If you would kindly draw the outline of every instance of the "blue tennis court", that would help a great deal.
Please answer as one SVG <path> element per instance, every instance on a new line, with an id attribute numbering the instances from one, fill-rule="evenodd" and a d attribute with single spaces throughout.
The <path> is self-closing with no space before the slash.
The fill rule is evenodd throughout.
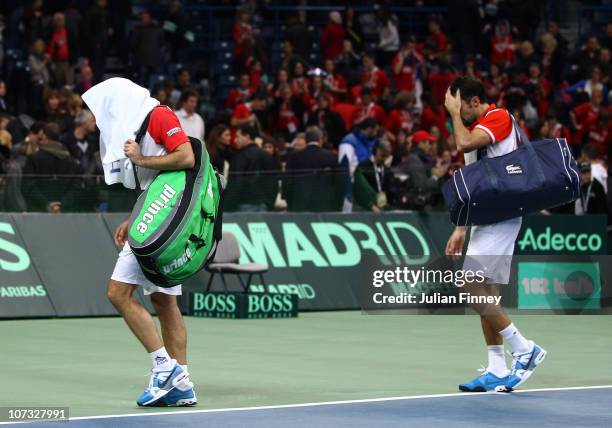
<path id="1" fill-rule="evenodd" d="M 610 408 L 612 401 L 612 385 L 569 388 L 524 390 L 510 394 L 497 393 L 475 394 L 450 394 L 336 402 L 299 404 L 291 405 L 248 408 L 196 410 L 157 413 L 75 418 L 61 426 L 92 428 L 129 427 L 166 427 L 170 426 L 191 427 L 313 427 L 370 427 L 375 426 L 396 427 L 419 426 L 479 427 L 502 426 L 544 427 L 599 427 L 610 426 L 612 415 Z M 32 427 L 49 427 L 49 422 L 27 424 Z"/>

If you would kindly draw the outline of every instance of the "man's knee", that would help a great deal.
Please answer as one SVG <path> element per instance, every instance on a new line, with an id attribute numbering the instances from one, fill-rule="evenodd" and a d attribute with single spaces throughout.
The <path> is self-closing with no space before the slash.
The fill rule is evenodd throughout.
<path id="1" fill-rule="evenodd" d="M 119 308 L 126 304 L 130 300 L 135 287 L 135 286 L 127 284 L 120 283 L 111 279 L 108 284 L 107 291 L 107 296 L 110 302 L 117 308 Z"/>
<path id="2" fill-rule="evenodd" d="M 178 307 L 177 302 L 176 296 L 172 295 L 165 294 L 163 293 L 157 292 L 150 295 L 152 304 L 156 311 L 156 312 L 172 310 Z"/>

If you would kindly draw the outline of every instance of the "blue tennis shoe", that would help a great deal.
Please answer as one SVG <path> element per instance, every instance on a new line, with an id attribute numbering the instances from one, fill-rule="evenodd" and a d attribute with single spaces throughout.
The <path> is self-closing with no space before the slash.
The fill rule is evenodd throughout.
<path id="1" fill-rule="evenodd" d="M 459 390 L 466 392 L 485 392 L 494 390 L 501 386 L 505 386 L 509 379 L 510 376 L 498 377 L 492 373 L 485 371 L 483 374 L 468 382 L 463 384 L 459 385 Z"/>
<path id="2" fill-rule="evenodd" d="M 513 363 L 511 373 L 507 381 L 504 386 L 497 389 L 500 392 L 511 392 L 522 384 L 532 375 L 535 368 L 539 366 L 545 358 L 548 352 L 536 344 L 532 341 L 529 341 L 531 348 L 530 352 L 522 353 L 513 353 Z"/>
<path id="3" fill-rule="evenodd" d="M 159 370 L 153 369 L 147 389 L 138 397 L 137 402 L 138 406 L 152 406 L 169 393 L 179 384 L 188 377 L 188 373 L 178 364 L 176 360 L 171 359 L 172 368 L 168 370 Z"/>
<path id="4" fill-rule="evenodd" d="M 188 380 L 184 380 L 184 381 L 159 400 L 155 406 L 183 407 L 190 406 L 195 406 L 197 403 L 197 399 L 194 390 L 194 384 Z"/>

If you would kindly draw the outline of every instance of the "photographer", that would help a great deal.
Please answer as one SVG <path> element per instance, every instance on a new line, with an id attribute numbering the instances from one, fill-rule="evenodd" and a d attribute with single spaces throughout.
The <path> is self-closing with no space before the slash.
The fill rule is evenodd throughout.
<path id="1" fill-rule="evenodd" d="M 433 202 L 436 194 L 440 193 L 440 185 L 438 180 L 446 175 L 448 168 L 441 166 L 435 166 L 436 160 L 433 154 L 435 137 L 425 131 L 420 130 L 414 133 L 412 137 L 412 148 L 402 163 L 397 166 L 397 172 L 401 174 L 407 174 L 409 177 L 409 187 L 402 203 L 402 208 L 418 209 L 422 209 Z"/>
<path id="2" fill-rule="evenodd" d="M 364 209 L 371 211 L 375 213 L 379 213 L 383 210 L 388 209 L 392 206 L 391 187 L 391 183 L 393 175 L 387 164 L 390 159 L 392 151 L 391 145 L 386 139 L 381 139 L 375 146 L 371 158 L 360 163 L 355 172 L 353 191 L 355 202 Z"/>

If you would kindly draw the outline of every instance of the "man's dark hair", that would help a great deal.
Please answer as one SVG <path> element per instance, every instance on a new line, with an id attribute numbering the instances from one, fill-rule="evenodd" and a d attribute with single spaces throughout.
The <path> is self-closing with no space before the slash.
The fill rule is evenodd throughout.
<path id="1" fill-rule="evenodd" d="M 257 129 L 256 126 L 249 124 L 245 124 L 239 127 L 239 131 L 244 135 L 248 135 L 251 139 L 252 140 L 254 140 L 259 134 Z"/>
<path id="2" fill-rule="evenodd" d="M 373 92 L 371 88 L 364 86 L 360 89 L 360 96 L 367 95 L 372 95 Z"/>
<path id="3" fill-rule="evenodd" d="M 249 101 L 257 100 L 264 101 L 266 100 L 266 96 L 264 92 L 260 90 L 256 90 L 249 98 Z"/>
<path id="4" fill-rule="evenodd" d="M 42 130 L 45 135 L 49 140 L 56 141 L 59 139 L 60 133 L 60 128 L 58 124 L 53 122 L 50 122 L 45 124 Z"/>
<path id="5" fill-rule="evenodd" d="M 594 144 L 590 143 L 588 144 L 587 144 L 582 148 L 582 152 L 583 156 L 589 160 L 594 160 L 598 158 L 599 157 L 597 148 Z"/>
<path id="6" fill-rule="evenodd" d="M 392 153 L 392 148 L 391 143 L 385 138 L 381 138 L 383 139 L 378 140 L 374 146 L 373 151 L 375 154 L 377 150 L 379 150 L 385 153 L 390 154 Z"/>
<path id="7" fill-rule="evenodd" d="M 372 117 L 367 117 L 358 124 L 358 128 L 362 130 L 375 127 L 379 124 L 378 123 L 376 119 Z"/>
<path id="8" fill-rule="evenodd" d="M 187 101 L 190 97 L 194 97 L 199 98 L 199 95 L 195 90 L 191 89 L 187 89 L 182 92 L 180 98 L 180 102 L 183 103 Z"/>
<path id="9" fill-rule="evenodd" d="M 42 130 L 43 130 L 44 126 L 45 126 L 45 122 L 39 121 L 35 121 L 30 127 L 28 131 L 36 134 Z"/>
<path id="10" fill-rule="evenodd" d="M 481 81 L 471 77 L 459 77 L 452 82 L 450 86 L 451 94 L 455 96 L 458 89 L 460 89 L 461 99 L 468 102 L 474 97 L 478 97 L 481 103 L 486 102 L 486 92 L 484 86 Z"/>
<path id="11" fill-rule="evenodd" d="M 307 129 L 305 135 L 307 144 L 308 143 L 314 142 L 321 143 L 322 135 L 322 134 L 321 130 L 317 127 L 316 126 L 312 126 Z"/>

